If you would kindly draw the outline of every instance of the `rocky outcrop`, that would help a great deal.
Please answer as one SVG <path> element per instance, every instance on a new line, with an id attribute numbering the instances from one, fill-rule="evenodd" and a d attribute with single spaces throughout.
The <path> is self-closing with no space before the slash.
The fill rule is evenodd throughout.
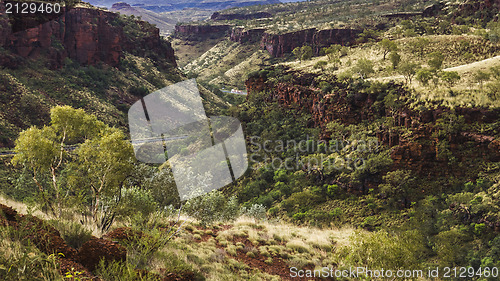
<path id="1" fill-rule="evenodd" d="M 231 25 L 176 25 L 175 29 L 174 36 L 184 39 L 194 41 L 200 41 L 210 37 L 223 37 L 227 35 L 231 28 Z"/>
<path id="2" fill-rule="evenodd" d="M 361 31 L 352 29 L 335 29 L 319 30 L 312 28 L 283 34 L 264 33 L 262 38 L 261 47 L 267 50 L 272 55 L 276 57 L 281 57 L 285 54 L 291 52 L 294 48 L 303 46 L 304 45 L 311 45 L 315 54 L 318 55 L 322 47 L 327 47 L 333 44 L 349 45 L 353 43 Z"/>
<path id="3" fill-rule="evenodd" d="M 265 33 L 265 29 L 251 29 L 247 30 L 242 28 L 233 28 L 230 35 L 230 40 L 234 42 L 243 43 L 257 43 L 261 41 L 264 33 Z"/>
<path id="4" fill-rule="evenodd" d="M 424 17 L 427 17 L 436 16 L 442 13 L 443 10 L 446 5 L 444 2 L 439 2 L 434 4 L 433 4 L 426 7 L 422 13 Z"/>
<path id="5" fill-rule="evenodd" d="M 198 41 L 206 39 L 207 37 L 214 38 L 218 38 L 223 37 L 229 34 L 229 39 L 234 42 L 245 43 L 259 43 L 261 48 L 267 50 L 273 57 L 281 57 L 287 53 L 291 53 L 294 48 L 309 45 L 313 48 L 314 53 L 318 55 L 323 47 L 328 47 L 333 44 L 349 45 L 352 44 L 361 32 L 361 30 L 351 29 L 332 29 L 318 30 L 314 28 L 281 34 L 274 34 L 260 28 L 254 29 L 246 29 L 239 27 L 233 27 L 230 25 L 177 25 L 174 33 L 176 37 L 193 41 Z"/>
<path id="6" fill-rule="evenodd" d="M 269 18 L 273 16 L 272 14 L 266 12 L 262 12 L 247 14 L 236 14 L 238 13 L 232 14 L 222 14 L 218 12 L 212 13 L 211 20 L 221 21 L 222 20 L 247 20 L 263 18 Z"/>
<path id="7" fill-rule="evenodd" d="M 137 28 L 141 29 L 141 33 L 146 35 L 140 38 L 129 37 L 123 30 L 125 24 L 120 24 L 121 20 L 118 14 L 96 9 L 86 8 L 75 8 L 68 11 L 58 18 L 28 29 L 16 32 L 4 23 L 5 16 L 3 3 L 0 3 L 0 32 L 3 36 L 0 42 L 1 47 L 20 57 L 36 59 L 43 55 L 48 58 L 50 68 L 57 68 L 61 67 L 65 58 L 69 58 L 85 65 L 93 65 L 101 62 L 113 66 L 117 66 L 124 52 L 128 52 L 142 56 L 153 53 L 166 62 L 176 66 L 173 50 L 168 42 L 161 40 L 158 29 L 144 22 L 137 21 Z M 10 25 L 15 25 L 17 20 L 22 20 L 22 18 L 13 18 Z M 0 58 L 0 63 L 6 59 Z"/>
<path id="8" fill-rule="evenodd" d="M 117 2 L 119 3 L 114 3 L 111 8 L 111 10 L 129 10 L 134 11 L 135 9 L 127 3 L 123 2 Z"/>

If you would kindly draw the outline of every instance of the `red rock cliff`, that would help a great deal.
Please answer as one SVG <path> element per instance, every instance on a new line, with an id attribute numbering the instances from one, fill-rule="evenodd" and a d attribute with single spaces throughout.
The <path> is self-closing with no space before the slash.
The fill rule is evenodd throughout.
<path id="1" fill-rule="evenodd" d="M 265 29 L 251 29 L 247 30 L 242 28 L 234 28 L 231 32 L 230 36 L 230 40 L 234 42 L 243 43 L 257 43 L 261 41 L 264 33 L 265 33 Z"/>
<path id="2" fill-rule="evenodd" d="M 349 44 L 353 43 L 357 36 L 362 31 L 351 29 L 337 29 L 317 30 L 313 28 L 282 34 L 276 34 L 264 33 L 262 38 L 261 47 L 267 50 L 272 55 L 276 57 L 281 57 L 286 53 L 290 53 L 294 48 L 303 46 L 304 45 L 311 45 L 315 54 L 318 55 L 322 47 L 327 47 L 333 44 L 349 45 Z"/>
<path id="3" fill-rule="evenodd" d="M 162 59 L 176 67 L 176 63 L 173 50 L 168 42 L 161 40 L 158 29 L 144 22 L 136 22 L 141 34 L 146 34 L 138 38 L 125 34 L 123 30 L 124 25 L 120 20 L 119 15 L 114 13 L 96 9 L 84 8 L 74 8 L 55 19 L 32 28 L 17 32 L 13 32 L 6 19 L 4 3 L 0 1 L 0 47 L 10 51 L 14 54 L 26 58 L 37 58 L 41 55 L 48 57 L 52 68 L 59 68 L 67 57 L 85 65 L 91 65 L 101 62 L 113 66 L 117 66 L 124 52 L 129 52 L 141 56 L 148 54 L 155 54 L 157 59 Z M 8 65 L 11 61 L 0 58 L 0 62 L 12 67 L 16 65 Z M 16 19 L 11 18 L 11 22 Z"/>

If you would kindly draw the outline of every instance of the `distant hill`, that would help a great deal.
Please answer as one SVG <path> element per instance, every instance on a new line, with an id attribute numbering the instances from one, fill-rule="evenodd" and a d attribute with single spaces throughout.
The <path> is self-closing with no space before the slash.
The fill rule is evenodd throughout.
<path id="1" fill-rule="evenodd" d="M 158 13 L 139 6 L 132 6 L 123 2 L 112 4 L 111 11 L 130 16 L 133 15 L 137 17 L 141 17 L 141 19 L 157 26 L 160 30 L 160 35 L 165 36 L 171 34 L 178 22 L 183 22 L 205 20 L 209 18 L 212 15 L 213 11 L 194 8 L 185 8 L 187 9 Z"/>
<path id="2" fill-rule="evenodd" d="M 277 0 L 233 0 L 205 1 L 183 0 L 168 0 L 160 3 L 150 0 L 131 0 L 126 3 L 113 0 L 91 0 L 90 3 L 96 6 L 108 7 L 112 11 L 127 15 L 132 15 L 139 17 L 148 22 L 157 26 L 160 30 L 161 35 L 165 36 L 171 34 L 176 24 L 180 22 L 202 21 L 210 18 L 214 11 L 225 10 L 223 9 L 255 5 L 260 5 L 282 3 Z"/>
<path id="3" fill-rule="evenodd" d="M 279 0 L 204 0 L 200 1 L 194 0 L 168 0 L 160 2 L 153 0 L 132 0 L 128 3 L 133 6 L 137 6 L 157 12 L 163 12 L 181 10 L 188 8 L 208 9 L 209 10 L 220 10 L 235 7 L 240 7 L 254 5 L 260 5 L 281 3 Z M 113 4 L 117 2 L 116 0 L 90 0 L 89 3 L 96 6 L 106 7 L 110 8 Z"/>

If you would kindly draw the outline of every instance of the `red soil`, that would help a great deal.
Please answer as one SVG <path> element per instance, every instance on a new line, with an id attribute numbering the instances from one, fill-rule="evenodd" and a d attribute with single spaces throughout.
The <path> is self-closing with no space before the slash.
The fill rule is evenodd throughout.
<path id="1" fill-rule="evenodd" d="M 99 263 L 101 259 L 105 259 L 106 262 L 117 261 L 126 261 L 126 249 L 122 246 L 117 243 L 107 240 L 100 238 L 92 237 L 91 239 L 82 245 L 77 255 L 76 260 L 80 262 L 84 266 L 93 272 Z"/>

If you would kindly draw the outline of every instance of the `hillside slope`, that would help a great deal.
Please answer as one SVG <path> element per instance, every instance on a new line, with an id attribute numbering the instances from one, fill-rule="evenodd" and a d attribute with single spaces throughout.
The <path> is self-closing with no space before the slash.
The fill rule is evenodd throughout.
<path id="1" fill-rule="evenodd" d="M 0 88 L 1 109 L 0 114 L 0 147 L 12 147 L 18 132 L 32 125 L 47 124 L 50 106 L 65 104 L 84 109 L 95 114 L 106 123 L 126 128 L 126 116 L 128 108 L 143 96 L 157 89 L 186 79 L 176 67 L 174 52 L 169 42 L 161 38 L 157 28 L 146 22 L 87 6 L 78 6 L 56 19 L 20 32 L 12 32 L 3 1 L 0 4 L 0 33 L 4 36 L 0 42 L 1 51 L 0 56 L 0 78 L 2 82 Z M 208 112 L 214 112 L 228 106 L 227 102 L 201 86 L 201 91 Z M 13 17 L 14 22 L 24 19 Z"/>

